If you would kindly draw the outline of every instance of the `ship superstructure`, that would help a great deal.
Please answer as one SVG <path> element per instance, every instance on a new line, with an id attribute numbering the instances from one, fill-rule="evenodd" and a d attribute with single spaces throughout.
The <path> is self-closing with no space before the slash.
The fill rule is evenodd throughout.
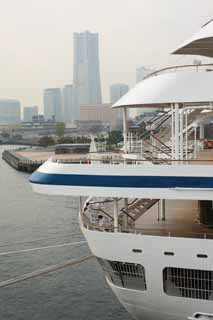
<path id="1" fill-rule="evenodd" d="M 90 155 L 86 158 L 67 162 L 51 159 L 39 168 L 32 176 L 30 180 L 35 191 L 40 193 L 79 196 L 80 200 L 80 224 L 90 248 L 104 270 L 107 282 L 120 301 L 135 319 L 170 319 L 213 318 L 213 160 L 213 153 L 203 150 L 203 124 L 213 113 L 213 64 L 208 64 L 177 66 L 161 70 L 150 75 L 116 103 L 113 108 L 121 108 L 123 113 L 124 145 L 120 153 Z M 209 21 L 199 33 L 177 50 L 179 54 L 196 54 L 213 57 L 213 22 Z M 143 126 L 130 128 L 128 122 L 128 112 L 129 108 L 156 108 L 162 112 Z"/>

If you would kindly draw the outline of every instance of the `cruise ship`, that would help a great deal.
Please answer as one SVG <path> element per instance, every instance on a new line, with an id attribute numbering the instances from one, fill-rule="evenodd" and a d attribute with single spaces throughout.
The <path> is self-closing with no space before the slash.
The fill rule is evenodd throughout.
<path id="1" fill-rule="evenodd" d="M 135 320 L 176 320 L 205 318 L 213 319 L 213 151 L 204 149 L 204 127 L 213 114 L 213 64 L 198 64 L 169 67 L 151 74 L 117 102 L 112 108 L 121 108 L 123 115 L 123 132 L 124 142 L 120 152 L 108 154 L 94 153 L 68 161 L 50 159 L 31 176 L 30 182 L 35 192 L 52 195 L 79 196 L 79 217 L 81 228 L 91 250 L 103 269 L 107 283 L 122 304 Z M 176 50 L 173 54 L 213 57 L 213 20 L 202 26 L 200 31 Z M 145 123 L 131 126 L 128 120 L 129 110 L 133 108 L 155 109 L 160 111 Z"/>

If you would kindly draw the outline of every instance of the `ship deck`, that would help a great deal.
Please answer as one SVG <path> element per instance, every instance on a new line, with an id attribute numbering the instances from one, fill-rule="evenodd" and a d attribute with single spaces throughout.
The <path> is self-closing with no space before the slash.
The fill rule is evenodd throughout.
<path id="1" fill-rule="evenodd" d="M 135 223 L 126 227 L 121 226 L 120 231 L 132 233 L 137 233 L 149 235 L 164 236 L 178 237 L 201 238 L 213 239 L 213 228 L 202 225 L 199 218 L 199 201 L 189 200 L 165 200 L 165 219 L 163 219 L 160 207 L 160 202 L 158 202 L 144 213 Z M 213 150 L 206 150 L 200 152 L 197 160 L 199 164 L 213 164 Z M 91 228 L 102 231 L 105 229 L 108 231 L 115 231 L 113 227 L 113 222 L 111 222 L 111 227 L 96 224 L 91 225 Z M 113 208 L 112 203 L 105 203 L 104 208 L 109 216 L 113 217 Z M 120 210 L 123 204 L 123 203 L 123 202 L 119 206 Z M 128 202 L 131 202 L 130 198 Z"/>
<path id="2" fill-rule="evenodd" d="M 158 204 L 149 210 L 136 222 L 135 226 L 135 230 L 146 234 L 175 236 L 180 237 L 182 236 L 186 237 L 199 238 L 213 238 L 213 228 L 206 227 L 199 222 L 199 216 L 198 201 L 185 201 L 167 200 L 165 203 L 165 221 L 162 220 L 159 213 L 159 208 Z"/>
<path id="3" fill-rule="evenodd" d="M 199 220 L 199 205 L 198 201 L 168 200 L 165 203 L 165 221 L 162 221 L 159 211 L 159 204 L 157 204 L 149 210 L 137 221 L 135 226 L 137 231 L 141 229 L 146 233 L 152 233 L 154 234 L 176 236 L 180 237 L 182 236 L 196 238 L 213 238 L 213 228 L 202 225 Z M 213 164 L 213 150 L 206 150 L 199 152 L 197 160 L 197 164 Z"/>

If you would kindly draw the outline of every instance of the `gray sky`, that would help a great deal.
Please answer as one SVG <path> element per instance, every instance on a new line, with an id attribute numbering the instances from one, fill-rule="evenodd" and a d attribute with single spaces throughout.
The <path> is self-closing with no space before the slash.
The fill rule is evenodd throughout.
<path id="1" fill-rule="evenodd" d="M 115 82 L 124 82 L 133 86 L 135 81 L 135 69 L 143 65 L 149 67 L 158 68 L 173 63 L 183 63 L 188 60 L 177 56 L 170 57 L 169 53 L 195 32 L 199 30 L 200 26 L 213 17 L 213 0 L 208 0 L 77 0 L 0 0 L 0 35 L 1 39 L 0 62 L 0 98 L 19 98 L 23 106 L 38 104 L 42 111 L 43 106 L 42 99 L 43 89 L 49 87 L 61 87 L 65 84 L 72 82 L 73 70 L 73 46 L 72 33 L 87 30 L 100 33 L 100 52 L 102 87 L 104 100 L 108 101 L 109 85 Z"/>

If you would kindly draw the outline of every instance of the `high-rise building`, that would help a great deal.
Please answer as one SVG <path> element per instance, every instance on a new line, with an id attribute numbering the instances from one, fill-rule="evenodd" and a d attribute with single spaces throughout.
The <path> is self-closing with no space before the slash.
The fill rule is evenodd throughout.
<path id="1" fill-rule="evenodd" d="M 64 121 L 66 123 L 71 123 L 75 121 L 75 120 L 79 120 L 79 113 L 80 113 L 79 109 L 79 105 L 75 102 L 76 94 L 73 85 L 66 85 L 63 89 L 63 103 Z"/>
<path id="2" fill-rule="evenodd" d="M 113 104 L 117 101 L 124 95 L 129 91 L 129 86 L 127 84 L 117 83 L 119 84 L 114 84 L 110 86 L 110 102 Z"/>
<path id="3" fill-rule="evenodd" d="M 24 112 L 24 122 L 32 122 L 32 118 L 37 115 L 38 115 L 38 106 L 34 106 L 30 107 L 24 107 L 23 114 Z"/>
<path id="4" fill-rule="evenodd" d="M 5 99 L 1 99 L 0 102 L 0 124 L 13 124 L 20 123 L 21 119 L 21 105 L 19 101 L 17 100 Z"/>
<path id="5" fill-rule="evenodd" d="M 152 117 L 157 111 L 159 109 L 153 108 L 147 108 L 149 109 L 143 108 L 138 108 L 140 109 L 135 109 L 129 114 L 133 117 L 137 116 L 139 117 L 147 115 L 148 117 Z M 145 78 L 146 77 L 155 71 L 155 70 L 143 66 L 137 69 L 136 70 L 136 83 L 138 83 L 144 80 Z"/>
<path id="6" fill-rule="evenodd" d="M 117 83 L 119 84 L 114 84 L 110 86 L 110 100 L 111 104 L 114 104 L 116 102 L 124 95 L 129 91 L 129 87 L 127 84 Z M 115 118 L 116 128 L 122 129 L 122 118 L 123 120 L 122 110 L 120 109 L 116 109 L 115 112 Z"/>
<path id="7" fill-rule="evenodd" d="M 51 120 L 55 119 L 55 121 L 62 121 L 63 119 L 62 104 L 62 100 L 61 89 L 59 88 L 49 88 L 44 91 L 44 112 L 45 120 Z"/>
<path id="8" fill-rule="evenodd" d="M 97 121 L 101 122 L 101 123 L 109 125 L 113 130 L 116 126 L 115 113 L 116 111 L 113 109 L 111 104 L 107 103 L 105 104 L 85 105 L 80 106 L 80 121 L 91 122 L 91 123 Z"/>
<path id="9" fill-rule="evenodd" d="M 79 105 L 90 104 L 99 104 L 102 102 L 101 87 L 100 75 L 99 56 L 99 36 L 97 33 L 93 33 L 86 31 L 82 33 L 74 33 L 74 70 L 73 81 L 74 87 L 76 91 L 78 99 L 79 100 L 75 102 Z"/>
<path id="10" fill-rule="evenodd" d="M 143 66 L 141 67 L 136 69 L 136 83 L 138 83 L 143 80 L 144 80 L 144 78 L 153 72 L 155 71 L 149 68 L 147 68 Z"/>

